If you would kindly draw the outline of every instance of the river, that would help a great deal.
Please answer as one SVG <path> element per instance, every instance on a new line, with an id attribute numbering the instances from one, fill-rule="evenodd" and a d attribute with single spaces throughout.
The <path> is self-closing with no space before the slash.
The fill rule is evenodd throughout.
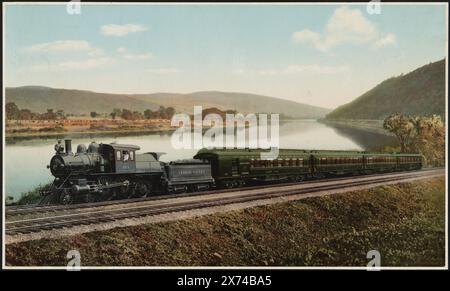
<path id="1" fill-rule="evenodd" d="M 391 137 L 370 133 L 359 130 L 336 128 L 318 122 L 314 120 L 299 120 L 295 121 L 281 122 L 279 132 L 280 148 L 301 149 L 363 150 L 378 150 L 382 145 L 394 142 Z M 4 164 L 5 176 L 5 193 L 16 201 L 24 193 L 33 189 L 41 184 L 45 184 L 53 180 L 50 171 L 46 167 L 54 153 L 53 147 L 57 138 L 35 138 L 23 140 L 8 141 L 5 146 Z M 91 135 L 79 138 L 73 138 L 72 150 L 76 150 L 76 146 L 81 143 L 88 145 L 92 141 L 107 143 L 112 142 L 137 145 L 141 147 L 141 152 L 155 151 L 167 153 L 161 157 L 161 161 L 167 161 L 192 157 L 198 150 L 192 149 L 175 150 L 171 144 L 171 134 L 126 135 L 117 135 L 101 136 Z"/>

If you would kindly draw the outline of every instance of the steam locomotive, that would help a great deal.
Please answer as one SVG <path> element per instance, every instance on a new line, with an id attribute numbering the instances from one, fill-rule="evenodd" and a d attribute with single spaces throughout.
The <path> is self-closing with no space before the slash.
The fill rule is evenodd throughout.
<path id="1" fill-rule="evenodd" d="M 55 147 L 55 154 L 52 158 L 48 167 L 55 179 L 52 185 L 40 193 L 44 196 L 43 203 L 71 204 L 77 202 L 88 202 L 149 196 L 164 193 L 178 193 L 203 191 L 218 187 L 223 188 L 241 187 L 248 184 L 289 180 L 298 182 L 307 179 L 350 174 L 354 175 L 396 171 L 417 170 L 423 167 L 423 156 L 419 154 L 389 153 L 378 153 L 351 151 L 326 151 L 280 149 L 278 157 L 272 160 L 261 159 L 261 149 L 202 149 L 191 159 L 174 161 L 167 163 L 160 161 L 161 152 L 136 153 L 140 148 L 134 145 L 119 144 L 113 143 L 107 144 L 92 142 L 87 148 L 84 144 L 77 145 L 76 154 L 72 152 L 71 140 L 66 138 L 64 147 L 59 140 Z"/>
<path id="2" fill-rule="evenodd" d="M 86 148 L 84 144 L 77 145 L 76 154 L 72 152 L 71 139 L 65 139 L 65 148 L 60 141 L 55 146 L 56 153 L 52 158 L 48 167 L 55 179 L 51 187 L 42 192 L 47 202 L 54 202 L 62 204 L 70 204 L 76 202 L 91 202 L 121 198 L 130 198 L 148 196 L 158 193 L 166 192 L 171 193 L 206 190 L 214 187 L 214 180 L 211 175 L 211 168 L 207 161 L 195 159 L 174 161 L 169 163 L 159 161 L 160 156 L 164 154 L 160 152 L 148 152 L 141 154 L 136 153 L 140 148 L 134 145 L 118 144 L 114 143 L 106 144 L 93 142 Z"/>

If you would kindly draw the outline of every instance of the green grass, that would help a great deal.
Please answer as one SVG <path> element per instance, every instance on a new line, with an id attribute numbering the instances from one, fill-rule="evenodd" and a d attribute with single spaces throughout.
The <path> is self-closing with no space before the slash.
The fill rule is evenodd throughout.
<path id="1" fill-rule="evenodd" d="M 42 199 L 42 197 L 39 192 L 40 192 L 40 190 L 45 188 L 51 185 L 52 184 L 47 184 L 43 185 L 40 185 L 34 189 L 26 192 L 22 193 L 20 197 L 16 203 L 13 204 L 18 205 L 36 204 Z"/>
<path id="2" fill-rule="evenodd" d="M 121 228 L 78 235 L 57 239 L 47 239 L 6 245 L 6 265 L 65 265 L 67 250 L 76 249 L 81 253 L 82 266 L 128 265 L 137 266 L 163 265 L 176 266 L 232 265 L 240 266 L 367 266 L 366 253 L 371 250 L 378 250 L 381 254 L 381 265 L 386 266 L 442 266 L 445 262 L 445 178 L 435 178 L 418 182 L 379 187 L 367 190 L 314 198 L 200 217 L 186 220 Z"/>

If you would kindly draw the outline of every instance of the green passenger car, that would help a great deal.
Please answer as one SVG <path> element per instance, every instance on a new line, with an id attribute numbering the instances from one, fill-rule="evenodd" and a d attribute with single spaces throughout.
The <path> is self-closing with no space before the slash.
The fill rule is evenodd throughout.
<path id="1" fill-rule="evenodd" d="M 269 160 L 261 159 L 261 153 L 269 151 L 258 149 L 201 149 L 194 158 L 210 161 L 212 169 L 212 175 L 219 187 L 239 187 L 251 181 L 267 181 L 282 180 L 301 181 L 307 178 L 349 174 L 363 174 L 420 169 L 423 162 L 423 156 L 416 154 L 382 153 L 375 153 L 355 151 L 300 150 L 280 149 L 277 159 Z"/>
<path id="2" fill-rule="evenodd" d="M 215 150 L 201 149 L 194 158 L 207 160 L 211 163 L 212 169 L 212 174 L 215 179 L 218 186 L 231 187 L 241 186 L 251 181 L 267 181 L 288 179 L 300 181 L 307 177 L 310 173 L 310 167 L 311 155 L 308 151 L 300 150 L 280 150 L 277 159 L 271 160 L 261 159 L 261 152 L 268 152 L 267 150 L 253 149 L 213 149 Z"/>

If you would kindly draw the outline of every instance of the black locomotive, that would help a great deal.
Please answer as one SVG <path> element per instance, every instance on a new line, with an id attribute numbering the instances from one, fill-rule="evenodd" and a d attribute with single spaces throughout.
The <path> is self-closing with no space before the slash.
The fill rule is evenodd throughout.
<path id="1" fill-rule="evenodd" d="M 307 179 L 348 174 L 354 175 L 396 171 L 415 170 L 423 167 L 423 156 L 418 154 L 360 152 L 356 151 L 340 151 L 280 150 L 277 159 L 268 160 L 260 158 L 263 150 L 239 149 L 210 150 L 202 149 L 192 159 L 174 161 L 167 163 L 158 160 L 163 153 L 158 152 L 136 153 L 140 148 L 135 145 L 92 143 L 87 147 L 82 144 L 78 145 L 76 153 L 72 152 L 71 140 L 65 139 L 65 148 L 60 141 L 55 146 L 56 153 L 51 159 L 49 167 L 55 179 L 50 188 L 43 191 L 44 198 L 41 203 L 53 203 L 68 204 L 76 202 L 91 202 L 115 199 L 134 198 L 166 193 L 177 193 L 202 191 L 217 187 L 226 188 L 239 187 L 252 183 L 276 181 L 301 181 Z"/>
<path id="2" fill-rule="evenodd" d="M 52 158 L 48 167 L 55 179 L 51 187 L 43 191 L 44 201 L 48 203 L 54 202 L 64 204 L 69 204 L 75 202 L 90 202 L 122 198 L 130 198 L 147 196 L 167 192 L 171 193 L 191 191 L 207 190 L 214 186 L 214 180 L 211 175 L 211 167 L 207 161 L 193 159 L 176 161 L 165 163 L 158 160 L 163 153 L 155 152 L 149 152 L 141 154 L 135 153 L 140 149 L 138 146 L 112 143 L 106 144 L 93 142 L 87 147 L 82 144 L 78 145 L 76 153 L 72 152 L 71 139 L 66 139 L 64 148 L 60 141 L 55 146 L 56 153 Z"/>

